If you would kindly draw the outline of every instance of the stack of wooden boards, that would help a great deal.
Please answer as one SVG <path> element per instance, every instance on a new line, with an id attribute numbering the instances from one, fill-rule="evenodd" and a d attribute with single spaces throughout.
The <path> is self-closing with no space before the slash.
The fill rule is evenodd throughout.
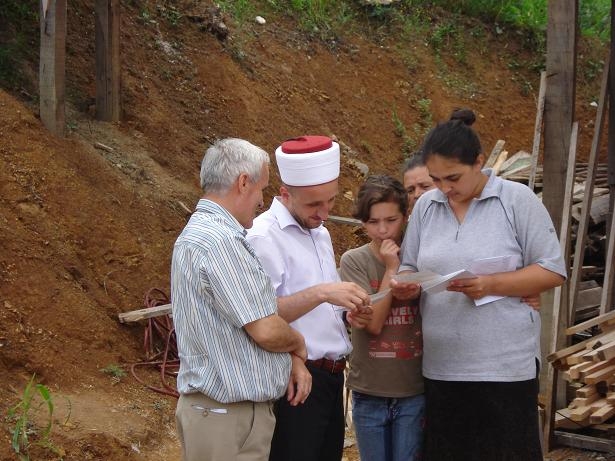
<path id="1" fill-rule="evenodd" d="M 606 429 L 601 426 L 615 415 L 615 312 L 610 312 L 566 329 L 566 334 L 571 335 L 592 330 L 599 330 L 597 334 L 573 345 L 550 354 L 547 358 L 570 384 L 570 389 L 574 391 L 574 396 L 567 408 L 557 410 L 555 416 L 555 427 L 575 430 L 593 425 L 597 429 Z"/>

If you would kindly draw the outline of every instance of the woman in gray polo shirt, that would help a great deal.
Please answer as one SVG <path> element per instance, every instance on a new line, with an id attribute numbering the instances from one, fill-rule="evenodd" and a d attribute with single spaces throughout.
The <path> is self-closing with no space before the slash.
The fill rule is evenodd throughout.
<path id="1" fill-rule="evenodd" d="M 433 128 L 427 136 L 422 149 L 425 163 L 437 188 L 422 195 L 415 205 L 402 247 L 402 269 L 448 274 L 467 267 L 478 259 L 513 256 L 517 261 L 516 270 L 494 273 L 451 282 L 446 290 L 436 293 L 423 293 L 420 300 L 424 341 L 423 374 L 425 378 L 426 416 L 425 460 L 527 461 L 542 460 L 537 413 L 537 371 L 540 354 L 540 316 L 520 298 L 561 285 L 565 281 L 566 272 L 555 230 L 546 209 L 532 191 L 524 185 L 499 178 L 489 169 L 481 170 L 485 160 L 478 136 L 470 126 L 476 118 L 470 109 L 453 112 L 450 120 Z M 417 285 L 391 282 L 395 297 L 417 297 L 421 290 Z M 479 306 L 474 301 L 489 295 L 500 298 Z"/>

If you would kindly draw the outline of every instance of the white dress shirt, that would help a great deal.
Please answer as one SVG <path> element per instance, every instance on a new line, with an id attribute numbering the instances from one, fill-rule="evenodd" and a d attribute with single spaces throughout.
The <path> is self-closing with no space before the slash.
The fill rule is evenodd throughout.
<path id="1" fill-rule="evenodd" d="M 322 225 L 314 229 L 305 229 L 299 225 L 286 208 L 276 196 L 270 208 L 255 219 L 252 228 L 248 230 L 247 238 L 258 256 L 266 272 L 270 276 L 278 297 L 288 296 L 315 285 L 340 281 L 336 266 L 332 244 L 328 230 Z M 309 360 L 317 360 L 323 358 L 335 360 L 350 354 L 352 347 L 339 308 L 329 303 L 323 303 L 289 324 L 304 336 Z"/>

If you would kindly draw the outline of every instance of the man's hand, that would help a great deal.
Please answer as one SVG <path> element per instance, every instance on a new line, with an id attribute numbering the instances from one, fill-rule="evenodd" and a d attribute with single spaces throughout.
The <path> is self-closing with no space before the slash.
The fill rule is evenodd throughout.
<path id="1" fill-rule="evenodd" d="M 368 293 L 358 285 L 352 282 L 339 282 L 333 283 L 324 284 L 325 294 L 324 292 L 325 301 L 351 311 L 356 311 L 366 306 L 370 306 L 370 301 Z"/>
<path id="2" fill-rule="evenodd" d="M 301 341 L 301 346 L 293 351 L 292 351 L 291 355 L 295 356 L 299 358 L 304 362 L 307 360 L 307 350 L 305 342 L 305 340 Z"/>
<path id="3" fill-rule="evenodd" d="M 348 322 L 351 326 L 355 328 L 362 329 L 366 327 L 372 319 L 373 311 L 370 307 L 364 307 L 359 311 L 354 312 L 352 311 L 347 312 L 346 318 Z"/>
<path id="4" fill-rule="evenodd" d="M 287 390 L 287 399 L 291 406 L 296 406 L 305 402 L 311 392 L 312 380 L 312 376 L 305 366 L 303 359 L 291 352 L 292 366 L 291 373 Z"/>

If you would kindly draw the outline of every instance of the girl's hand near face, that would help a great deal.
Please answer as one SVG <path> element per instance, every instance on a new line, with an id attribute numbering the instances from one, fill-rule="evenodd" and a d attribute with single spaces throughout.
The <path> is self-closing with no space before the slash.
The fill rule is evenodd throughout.
<path id="1" fill-rule="evenodd" d="M 382 241 L 380 248 L 380 255 L 384 262 L 387 269 L 392 269 L 396 271 L 400 264 L 399 255 L 400 248 L 392 239 L 388 239 Z"/>

